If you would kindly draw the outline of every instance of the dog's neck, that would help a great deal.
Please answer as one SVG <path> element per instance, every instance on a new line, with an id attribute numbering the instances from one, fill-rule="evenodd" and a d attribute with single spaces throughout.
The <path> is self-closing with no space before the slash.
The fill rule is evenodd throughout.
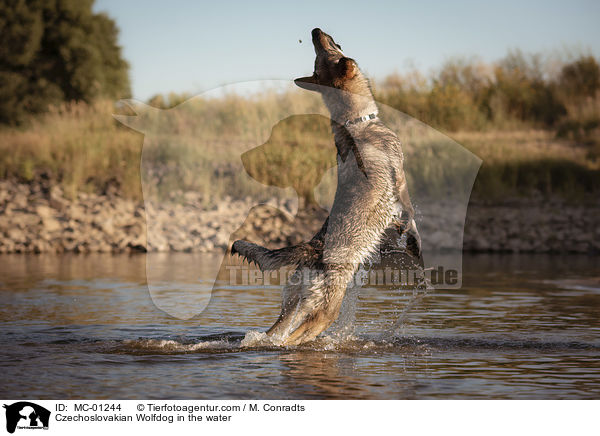
<path id="1" fill-rule="evenodd" d="M 367 122 L 377 118 L 377 114 L 378 113 L 374 112 L 367 115 L 361 116 L 354 119 L 350 119 L 346 121 L 345 120 L 344 126 L 348 128 L 350 128 L 355 125 Z"/>
<path id="2" fill-rule="evenodd" d="M 356 163 L 361 171 L 366 175 L 366 170 L 364 166 L 362 157 L 356 139 L 357 135 L 360 135 L 360 131 L 366 127 L 366 126 L 377 117 L 375 117 L 363 122 L 349 125 L 346 123 L 339 123 L 334 120 L 331 121 L 332 131 L 334 135 L 334 142 L 337 150 L 337 154 L 343 163 L 345 162 L 351 154 L 356 159 Z"/>
<path id="3" fill-rule="evenodd" d="M 351 122 L 359 118 L 373 114 L 377 115 L 378 109 L 372 94 L 364 95 L 356 94 L 337 90 L 323 94 L 323 100 L 329 111 L 332 119 L 336 123 L 344 125 L 349 121 Z"/>

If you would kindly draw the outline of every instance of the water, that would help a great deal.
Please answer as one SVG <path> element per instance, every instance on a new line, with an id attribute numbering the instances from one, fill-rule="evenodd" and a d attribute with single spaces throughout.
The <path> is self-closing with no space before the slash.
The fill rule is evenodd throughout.
<path id="1" fill-rule="evenodd" d="M 207 311 L 189 320 L 174 319 L 155 307 L 145 286 L 145 256 L 77 255 L 52 256 L 0 255 L 0 346 L 2 350 L 0 398 L 28 398 L 271 399 L 317 399 L 324 398 L 393 399 L 469 398 L 570 399 L 600 398 L 600 258 L 543 256 L 466 256 L 464 286 L 458 291 L 431 291 L 424 297 L 401 291 L 362 289 L 346 302 L 343 315 L 333 330 L 314 343 L 292 348 L 278 348 L 260 340 L 261 333 L 271 325 L 279 314 L 280 288 L 226 287 L 214 293 Z M 202 276 L 203 266 L 220 260 L 182 253 L 177 262 Z M 242 340 L 254 346 L 241 347 Z"/>

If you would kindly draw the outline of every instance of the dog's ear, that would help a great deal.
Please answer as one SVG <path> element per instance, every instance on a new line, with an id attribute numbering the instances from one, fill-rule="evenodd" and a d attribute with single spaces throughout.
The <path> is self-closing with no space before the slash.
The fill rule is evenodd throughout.
<path id="1" fill-rule="evenodd" d="M 345 79 L 351 79 L 357 75 L 358 71 L 358 67 L 356 62 L 350 58 L 344 57 L 339 60 L 337 67 L 337 77 Z"/>
<path id="2" fill-rule="evenodd" d="M 314 74 L 311 76 L 303 77 L 295 79 L 294 82 L 296 85 L 304 89 L 311 90 L 315 90 L 318 83 L 316 76 Z"/>

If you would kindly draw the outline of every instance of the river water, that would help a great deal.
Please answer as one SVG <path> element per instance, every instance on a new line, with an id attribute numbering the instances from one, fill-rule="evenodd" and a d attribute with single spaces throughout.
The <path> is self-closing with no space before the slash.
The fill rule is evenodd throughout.
<path id="1" fill-rule="evenodd" d="M 463 288 L 456 290 L 431 290 L 426 293 L 373 289 L 351 290 L 339 321 L 317 341 L 298 347 L 282 348 L 251 340 L 269 327 L 279 315 L 280 287 L 225 286 L 214 292 L 206 311 L 188 321 L 171 317 L 154 305 L 145 282 L 145 255 L 1 255 L 0 260 L 0 323 L 1 371 L 0 398 L 169 399 L 350 399 L 600 399 L 600 258 L 571 256 L 476 255 L 464 256 Z M 202 277 L 204 265 L 220 260 L 193 254 L 178 254 L 177 262 Z"/>

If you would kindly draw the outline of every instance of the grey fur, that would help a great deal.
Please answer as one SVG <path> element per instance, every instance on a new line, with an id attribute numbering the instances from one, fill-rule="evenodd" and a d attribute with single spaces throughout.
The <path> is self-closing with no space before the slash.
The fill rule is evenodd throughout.
<path id="1" fill-rule="evenodd" d="M 301 87 L 320 92 L 331 114 L 331 123 L 337 150 L 338 172 L 338 184 L 331 213 L 321 229 L 309 242 L 276 250 L 271 250 L 246 241 L 235 241 L 231 251 L 256 264 L 263 270 L 276 269 L 286 265 L 296 265 L 297 269 L 284 288 L 281 315 L 267 333 L 274 341 L 283 345 L 296 345 L 312 340 L 331 325 L 337 318 L 346 289 L 358 266 L 376 250 L 385 234 L 391 226 L 401 233 L 407 232 L 407 250 L 416 257 L 421 258 L 420 239 L 414 219 L 414 210 L 409 197 L 404 171 L 401 145 L 396 135 L 377 118 L 360 123 L 345 126 L 345 121 L 377 112 L 377 107 L 367 80 L 360 71 L 355 61 L 346 57 L 330 36 L 315 28 L 312 33 L 316 55 L 314 75 L 294 81 Z"/>

